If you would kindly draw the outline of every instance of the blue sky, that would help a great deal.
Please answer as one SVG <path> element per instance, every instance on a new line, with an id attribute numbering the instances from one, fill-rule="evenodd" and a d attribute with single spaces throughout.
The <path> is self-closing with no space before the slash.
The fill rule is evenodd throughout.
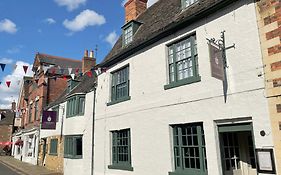
<path id="1" fill-rule="evenodd" d="M 98 64 L 106 56 L 121 33 L 121 28 L 124 24 L 124 8 L 122 5 L 127 0 L 35 0 L 0 0 L 0 63 L 7 64 L 4 72 L 0 71 L 0 80 L 2 83 L 0 86 L 0 108 L 8 107 L 12 101 L 16 101 L 19 94 L 20 84 L 23 75 L 31 75 L 32 75 L 30 68 L 26 74 L 24 72 L 22 66 L 26 65 L 30 67 L 33 63 L 34 57 L 37 52 L 81 60 L 85 49 L 89 50 L 94 49 L 98 46 L 97 59 Z M 11 87 L 7 88 L 5 81 L 11 81 Z M 148 5 L 150 6 L 158 0 L 149 0 Z M 16 69 L 13 69 L 14 64 L 18 65 Z"/>

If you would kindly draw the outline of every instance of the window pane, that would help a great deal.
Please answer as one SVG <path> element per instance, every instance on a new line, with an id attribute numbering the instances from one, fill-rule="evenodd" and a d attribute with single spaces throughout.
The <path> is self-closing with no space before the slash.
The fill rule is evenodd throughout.
<path id="1" fill-rule="evenodd" d="M 114 164 L 123 163 L 121 164 L 127 163 L 125 164 L 130 164 L 130 148 L 129 133 L 129 129 L 124 130 L 116 131 L 112 132 L 112 144 L 113 142 L 112 155 L 113 159 L 112 163 Z"/>
<path id="2" fill-rule="evenodd" d="M 203 169 L 202 168 L 203 166 L 205 171 L 208 167 L 206 166 L 201 165 L 201 162 L 204 162 L 204 165 L 206 165 L 205 160 L 206 162 L 206 154 L 202 152 L 205 150 L 205 146 L 202 144 L 206 142 L 204 141 L 201 142 L 203 143 L 199 143 L 199 140 L 204 139 L 203 134 L 203 125 L 201 124 L 185 124 L 183 125 L 177 125 L 177 126 L 173 128 L 174 140 L 174 157 L 176 169 L 180 169 L 185 171 L 188 173 L 186 174 L 191 173 L 195 170 Z M 182 141 L 177 141 L 180 140 Z"/>
<path id="3" fill-rule="evenodd" d="M 121 98 L 125 97 L 129 95 L 128 80 L 129 82 L 129 72 L 128 67 L 126 67 L 112 74 L 112 77 L 116 77 L 111 80 L 116 82 L 112 82 L 112 91 L 111 95 L 112 97 L 112 101 L 115 101 Z"/>
<path id="4" fill-rule="evenodd" d="M 75 147 L 76 151 L 76 155 L 82 155 L 82 137 L 78 138 L 75 138 L 75 144 L 76 142 Z"/>

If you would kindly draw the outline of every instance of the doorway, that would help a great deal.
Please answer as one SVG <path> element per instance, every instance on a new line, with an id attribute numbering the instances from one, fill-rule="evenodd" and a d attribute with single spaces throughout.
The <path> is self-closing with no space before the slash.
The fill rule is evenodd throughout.
<path id="1" fill-rule="evenodd" d="M 220 133 L 220 141 L 221 145 L 222 159 L 223 169 L 224 175 L 255 175 L 257 174 L 256 169 L 256 164 L 254 148 L 253 140 L 251 132 L 227 132 L 223 133 Z"/>

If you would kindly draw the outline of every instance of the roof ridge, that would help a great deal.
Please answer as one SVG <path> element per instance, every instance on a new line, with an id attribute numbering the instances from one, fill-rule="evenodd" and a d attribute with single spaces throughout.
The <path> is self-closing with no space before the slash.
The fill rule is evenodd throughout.
<path id="1" fill-rule="evenodd" d="M 39 52 L 35 55 L 44 56 L 45 56 L 52 59 L 57 59 L 69 61 L 76 62 L 83 62 L 80 60 L 73 59 L 71 58 L 67 58 L 59 56 L 49 55 L 50 54 L 40 53 Z M 39 58 L 40 60 L 40 57 Z"/>

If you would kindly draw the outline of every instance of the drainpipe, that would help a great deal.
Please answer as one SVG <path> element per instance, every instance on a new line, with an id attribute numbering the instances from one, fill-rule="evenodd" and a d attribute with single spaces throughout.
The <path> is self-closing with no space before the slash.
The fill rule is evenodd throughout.
<path id="1" fill-rule="evenodd" d="M 91 175 L 93 175 L 94 169 L 94 136 L 95 120 L 95 108 L 96 92 L 96 83 L 94 86 L 93 92 L 94 91 L 93 106 L 93 111 L 92 126 L 92 144 L 91 149 L 92 147 L 91 152 L 92 150 L 91 166 Z"/>

